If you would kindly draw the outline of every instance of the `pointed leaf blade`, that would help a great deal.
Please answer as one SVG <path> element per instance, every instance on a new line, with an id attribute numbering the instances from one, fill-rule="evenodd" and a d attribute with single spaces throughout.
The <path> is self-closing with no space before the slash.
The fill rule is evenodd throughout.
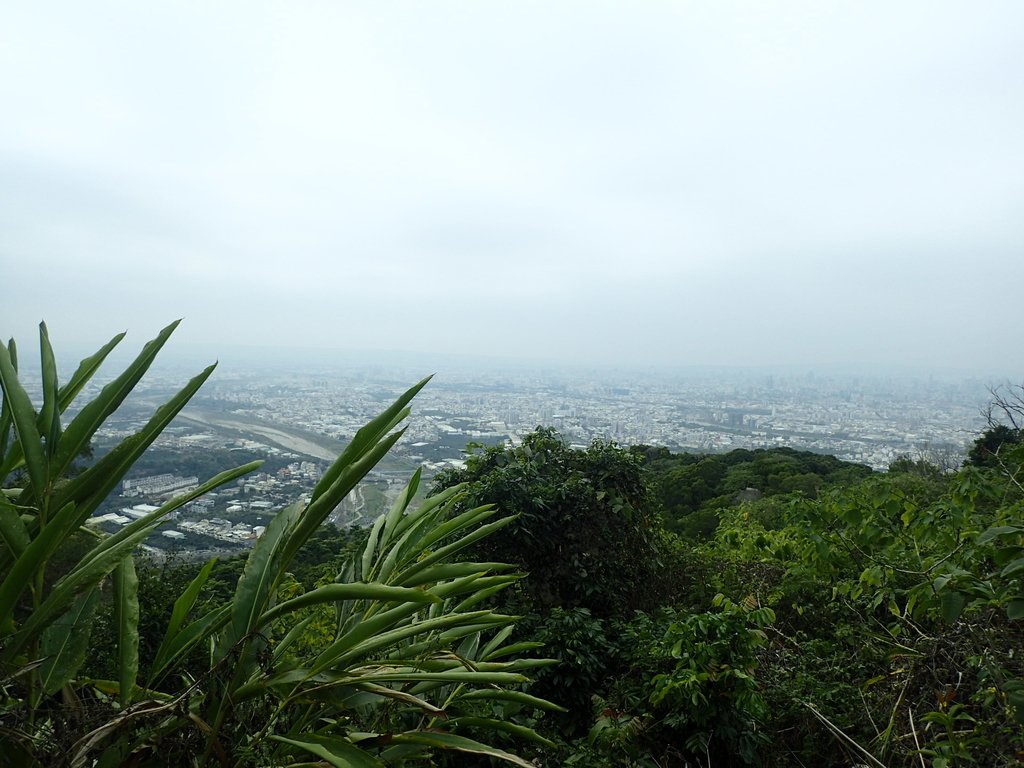
<path id="1" fill-rule="evenodd" d="M 38 499 L 44 495 L 48 480 L 48 463 L 43 449 L 42 440 L 37 427 L 37 415 L 28 396 L 19 380 L 8 349 L 0 345 L 0 384 L 5 402 L 10 410 L 18 446 L 24 458 L 33 490 Z"/>
<path id="2" fill-rule="evenodd" d="M 91 631 L 92 619 L 99 604 L 99 588 L 94 588 L 79 599 L 69 610 L 43 633 L 40 644 L 40 652 L 46 659 L 38 672 L 43 691 L 48 695 L 54 694 L 73 678 L 84 663 L 89 646 Z"/>
<path id="3" fill-rule="evenodd" d="M 138 579 L 133 558 L 130 554 L 125 556 L 113 571 L 114 616 L 118 634 L 118 662 L 120 689 L 120 701 L 122 708 L 130 705 L 136 684 L 139 664 L 139 628 Z"/>

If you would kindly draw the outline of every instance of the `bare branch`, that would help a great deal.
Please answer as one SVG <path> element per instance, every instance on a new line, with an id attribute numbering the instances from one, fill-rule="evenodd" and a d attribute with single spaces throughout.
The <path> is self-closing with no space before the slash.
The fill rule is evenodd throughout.
<path id="1" fill-rule="evenodd" d="M 989 388 L 991 401 L 982 412 L 990 428 L 1002 424 L 1006 424 L 1016 430 L 1024 429 L 1024 384 L 1013 384 L 1008 383 Z"/>

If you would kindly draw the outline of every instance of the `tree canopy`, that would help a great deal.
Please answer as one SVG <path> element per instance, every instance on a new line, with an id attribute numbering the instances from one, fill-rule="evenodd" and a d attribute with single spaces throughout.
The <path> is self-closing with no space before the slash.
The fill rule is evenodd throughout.
<path id="1" fill-rule="evenodd" d="M 501 515 L 516 518 L 506 529 L 476 546 L 475 556 L 515 563 L 530 575 L 518 587 L 528 609 L 547 614 L 554 608 L 585 608 L 600 617 L 629 615 L 634 609 L 651 604 L 652 589 L 663 566 L 658 540 L 660 522 L 639 456 L 613 443 L 596 441 L 586 448 L 571 448 L 553 428 L 539 428 L 523 437 L 519 446 L 502 445 L 472 449 L 464 468 L 445 471 L 435 478 L 435 491 L 464 483 L 468 495 L 463 505 L 497 504 Z"/>

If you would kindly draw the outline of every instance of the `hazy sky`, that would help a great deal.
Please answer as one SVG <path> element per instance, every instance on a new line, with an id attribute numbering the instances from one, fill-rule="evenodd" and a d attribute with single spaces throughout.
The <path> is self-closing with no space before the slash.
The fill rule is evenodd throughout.
<path id="1" fill-rule="evenodd" d="M 34 347 L 35 325 L 45 318 L 56 344 L 98 343 L 125 328 L 136 345 L 168 321 L 184 316 L 177 344 L 253 345 L 422 350 L 620 364 L 896 364 L 1024 375 L 1024 2 L 994 2 L 510 2 L 115 2 L 6 2 L 0 10 L 0 333 Z"/>

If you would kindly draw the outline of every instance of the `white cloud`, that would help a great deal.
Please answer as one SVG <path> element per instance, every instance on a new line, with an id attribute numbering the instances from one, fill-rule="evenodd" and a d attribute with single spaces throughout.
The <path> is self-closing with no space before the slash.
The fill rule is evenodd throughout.
<path id="1" fill-rule="evenodd" d="M 949 362 L 951 324 L 986 336 L 953 335 L 974 362 L 1020 372 L 1024 359 L 1013 337 L 1024 253 L 1024 104 L 1019 97 L 1019 51 L 1024 49 L 1024 9 L 1017 3 L 916 3 L 888 5 L 797 3 L 476 3 L 206 2 L 139 4 L 103 0 L 85 6 L 64 2 L 25 4 L 0 11 L 0 251 L 9 285 L 1 329 L 23 335 L 44 315 L 57 339 L 190 315 L 182 333 L 216 344 L 256 337 L 358 347 L 418 346 L 428 351 L 465 348 L 524 356 L 658 360 L 667 338 L 689 362 L 864 361 L 906 358 L 905 337 L 881 333 L 915 314 L 914 358 L 937 367 Z M 359 323 L 358 334 L 334 335 L 344 323 Z M 981 316 L 985 323 L 955 325 L 955 318 Z"/>

